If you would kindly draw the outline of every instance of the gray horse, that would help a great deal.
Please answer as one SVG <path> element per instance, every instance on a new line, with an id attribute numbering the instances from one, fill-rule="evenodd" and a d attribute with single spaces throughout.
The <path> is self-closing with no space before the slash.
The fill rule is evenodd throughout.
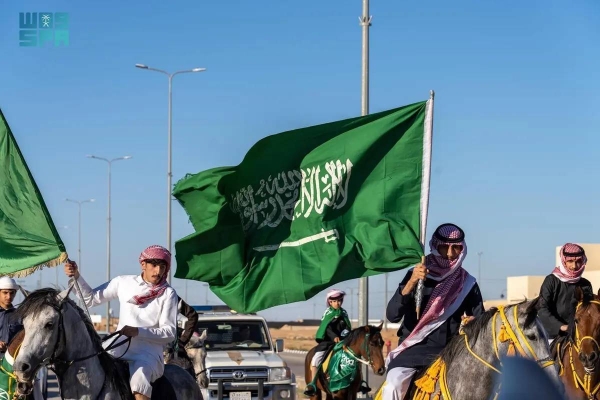
<path id="1" fill-rule="evenodd" d="M 164 354 L 164 358 L 165 364 L 177 365 L 186 370 L 194 377 L 201 388 L 207 388 L 209 384 L 205 366 L 205 361 L 207 353 L 204 343 L 207 337 L 207 333 L 205 330 L 201 336 L 192 336 L 184 348 L 179 348 L 176 356 L 175 351 L 172 343 L 165 347 Z"/>
<path id="2" fill-rule="evenodd" d="M 122 376 L 129 372 L 123 362 L 116 360 L 103 350 L 101 340 L 88 317 L 68 296 L 72 287 L 60 294 L 56 289 L 46 288 L 31 293 L 19 307 L 19 312 L 23 320 L 25 335 L 22 345 L 14 363 L 14 371 L 18 380 L 18 394 L 28 394 L 31 390 L 31 383 L 37 371 L 42 366 L 52 364 L 57 372 L 62 399 L 96 399 L 109 400 L 133 399 L 128 380 Z M 163 376 L 153 384 L 152 399 L 173 398 L 179 400 L 194 400 L 202 398 L 196 381 L 184 370 L 174 365 L 166 365 Z"/>
<path id="3" fill-rule="evenodd" d="M 492 308 L 462 328 L 461 334 L 453 338 L 439 356 L 446 369 L 445 379 L 437 378 L 432 394 L 440 393 L 442 400 L 446 398 L 439 383 L 444 382 L 447 392 L 452 399 L 469 400 L 485 400 L 494 398 L 499 391 L 499 379 L 502 369 L 500 359 L 507 355 L 515 355 L 531 359 L 544 369 L 556 386 L 555 390 L 559 393 L 564 393 L 564 388 L 559 378 L 557 368 L 551 356 L 546 333 L 537 316 L 538 298 L 531 301 L 498 308 Z M 413 399 L 417 390 L 414 384 L 405 399 Z M 428 371 L 425 369 L 415 378 L 415 382 L 426 375 Z M 525 385 L 528 377 L 523 377 Z"/>

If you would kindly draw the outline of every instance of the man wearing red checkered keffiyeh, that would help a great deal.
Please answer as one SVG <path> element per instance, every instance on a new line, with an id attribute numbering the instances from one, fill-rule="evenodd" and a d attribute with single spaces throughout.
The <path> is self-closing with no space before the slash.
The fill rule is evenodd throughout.
<path id="1" fill-rule="evenodd" d="M 118 276 L 94 289 L 80 276 L 77 265 L 70 261 L 65 264 L 65 272 L 70 279 L 69 285 L 73 284 L 73 279 L 77 279 L 80 285 L 82 298 L 88 308 L 114 300 L 120 300 L 118 331 L 124 335 L 132 338 L 130 346 L 120 346 L 108 352 L 115 357 L 128 361 L 130 374 L 130 387 L 136 399 L 150 399 L 152 394 L 152 382 L 162 376 L 164 369 L 163 346 L 173 342 L 176 337 L 176 324 L 178 296 L 165 280 L 171 265 L 171 253 L 162 246 L 154 245 L 145 249 L 138 258 L 141 268 L 141 274 Z M 118 335 L 102 343 L 105 348 L 115 341 L 122 342 Z"/>
<path id="2" fill-rule="evenodd" d="M 585 295 L 590 297 L 593 293 L 591 283 L 586 279 L 582 277 L 587 261 L 584 249 L 579 244 L 567 243 L 561 247 L 559 254 L 560 261 L 551 274 L 546 277 L 540 289 L 541 305 L 538 315 L 551 340 L 567 334 L 568 327 L 573 318 L 577 301 L 575 294 L 576 287 L 580 287 Z"/>
<path id="3" fill-rule="evenodd" d="M 382 393 L 385 400 L 400 400 L 407 393 L 411 379 L 418 371 L 431 363 L 439 354 L 454 335 L 458 333 L 463 315 L 475 317 L 481 315 L 484 310 L 482 297 L 475 279 L 461 266 L 467 254 L 467 247 L 463 230 L 454 224 L 443 224 L 436 229 L 430 242 L 430 254 L 426 257 L 425 265 L 419 264 L 409 271 L 388 304 L 386 314 L 389 321 L 394 323 L 403 321 L 398 333 L 399 339 L 399 346 L 388 354 L 386 362 L 388 371 L 385 385 Z M 417 284 L 420 279 L 424 279 L 424 285 L 422 302 L 425 306 L 422 316 L 417 320 L 414 294 Z"/>

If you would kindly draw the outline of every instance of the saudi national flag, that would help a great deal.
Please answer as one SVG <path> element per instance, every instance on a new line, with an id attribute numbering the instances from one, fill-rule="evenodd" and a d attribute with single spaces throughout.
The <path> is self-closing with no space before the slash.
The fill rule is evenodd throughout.
<path id="1" fill-rule="evenodd" d="M 228 305 L 239 312 L 254 312 L 278 305 L 307 300 L 325 288 L 342 281 L 403 269 L 418 263 L 423 253 L 421 234 L 425 228 L 428 203 L 433 112 L 433 99 L 370 115 L 289 131 L 264 138 L 252 147 L 238 166 L 217 168 L 187 176 L 176 184 L 173 193 L 188 214 L 195 229 L 194 233 L 176 242 L 177 278 L 208 282 L 213 292 Z"/>
<path id="2" fill-rule="evenodd" d="M 0 263 L 0 276 L 6 275 L 17 277 L 26 276 L 43 266 L 56 266 L 66 261 L 67 257 L 64 245 L 58 234 L 39 190 L 20 150 L 2 111 L 0 110 Z"/>

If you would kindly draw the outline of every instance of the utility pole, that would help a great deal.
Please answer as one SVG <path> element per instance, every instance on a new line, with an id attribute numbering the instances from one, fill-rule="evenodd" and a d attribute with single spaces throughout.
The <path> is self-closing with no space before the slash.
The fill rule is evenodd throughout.
<path id="1" fill-rule="evenodd" d="M 372 18 L 369 14 L 369 0 L 362 0 L 362 15 L 359 19 L 362 30 L 362 72 L 361 105 L 361 115 L 368 115 L 369 111 L 369 30 Z M 363 326 L 368 324 L 368 278 L 360 278 L 359 285 L 359 320 L 358 325 Z M 362 374 L 364 381 L 368 384 L 368 370 L 367 366 L 361 364 Z M 359 397 L 364 397 L 365 395 L 359 393 Z"/>
<path id="2" fill-rule="evenodd" d="M 477 281 L 480 286 L 481 284 L 481 257 L 483 254 L 483 252 L 479 252 L 477 253 L 478 257 L 478 274 Z"/>

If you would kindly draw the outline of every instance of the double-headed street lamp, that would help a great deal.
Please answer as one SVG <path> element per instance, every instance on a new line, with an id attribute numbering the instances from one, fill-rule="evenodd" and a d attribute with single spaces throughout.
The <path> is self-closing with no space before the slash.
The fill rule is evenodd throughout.
<path id="1" fill-rule="evenodd" d="M 108 206 L 107 229 L 107 281 L 110 281 L 111 277 L 111 172 L 112 162 L 123 160 L 131 159 L 133 156 L 126 156 L 109 159 L 92 155 L 87 155 L 88 158 L 104 161 L 108 164 Z M 107 333 L 110 333 L 110 302 L 107 302 L 107 311 L 106 315 L 107 319 Z"/>
<path id="2" fill-rule="evenodd" d="M 195 68 L 187 70 L 183 70 L 172 73 L 159 69 L 153 68 L 143 64 L 135 64 L 135 67 L 142 69 L 158 72 L 167 75 L 168 79 L 168 146 L 168 153 L 167 190 L 168 194 L 167 201 L 167 244 L 166 248 L 171 252 L 171 218 L 172 178 L 172 80 L 175 75 L 186 73 L 193 73 L 206 71 L 206 68 Z M 171 284 L 171 270 L 169 270 L 169 274 L 167 278 L 168 283 Z"/>

